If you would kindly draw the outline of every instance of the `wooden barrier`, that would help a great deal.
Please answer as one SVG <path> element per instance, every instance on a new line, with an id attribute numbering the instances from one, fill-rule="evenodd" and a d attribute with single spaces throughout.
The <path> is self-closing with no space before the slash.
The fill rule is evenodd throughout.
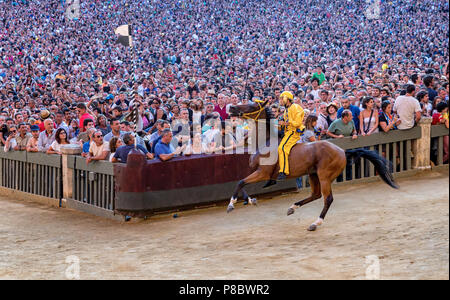
<path id="1" fill-rule="evenodd" d="M 213 204 L 229 199 L 239 180 L 247 176 L 251 171 L 248 165 L 249 154 L 205 155 L 201 156 L 179 157 L 167 162 L 161 162 L 156 160 L 142 162 L 129 160 L 128 167 L 124 164 L 113 164 L 106 161 L 93 162 L 88 165 L 83 157 L 72 155 L 49 155 L 41 153 L 11 152 L 6 153 L 0 150 L 0 186 L 36 195 L 63 200 L 66 206 L 101 216 L 113 217 L 118 214 L 150 215 L 157 212 L 204 206 Z M 393 173 L 406 173 L 414 168 L 413 158 L 418 155 L 416 143 L 424 139 L 438 139 L 438 148 L 442 149 L 441 145 L 443 136 L 448 135 L 448 129 L 438 126 L 432 126 L 430 134 L 423 136 L 423 123 L 418 126 L 404 131 L 397 130 L 386 133 L 378 133 L 353 140 L 349 138 L 328 140 L 345 150 L 359 148 L 365 148 L 377 151 L 393 163 Z M 376 176 L 373 166 L 364 159 L 360 159 L 343 173 L 338 180 L 350 182 L 356 179 L 372 178 Z M 289 180 L 274 186 L 267 190 L 262 190 L 263 182 L 245 187 L 250 195 L 260 195 L 266 193 L 279 193 L 297 188 L 296 180 Z M 307 175 L 299 181 L 301 189 L 308 186 Z M 437 161 L 442 165 L 442 154 Z"/>
<path id="2" fill-rule="evenodd" d="M 431 159 L 436 166 L 441 166 L 443 165 L 444 143 L 444 138 L 446 137 L 448 141 L 449 131 L 450 130 L 444 126 L 446 125 L 432 125 L 431 128 Z"/>
<path id="3" fill-rule="evenodd" d="M 62 168 L 60 155 L 49 155 L 42 153 L 28 153 L 24 151 L 13 151 L 5 153 L 0 149 L 0 186 L 28 193 L 55 199 L 62 199 Z"/>

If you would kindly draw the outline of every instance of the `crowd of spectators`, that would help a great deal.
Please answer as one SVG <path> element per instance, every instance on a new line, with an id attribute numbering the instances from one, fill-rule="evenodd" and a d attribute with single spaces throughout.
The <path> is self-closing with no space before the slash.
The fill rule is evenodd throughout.
<path id="1" fill-rule="evenodd" d="M 0 144 L 5 151 L 26 151 L 59 154 L 64 144 L 79 144 L 88 163 L 97 159 L 123 163 L 134 144 L 151 159 L 167 160 L 175 156 L 218 152 L 243 146 L 248 133 L 246 121 L 228 116 L 229 105 L 246 104 L 257 99 L 268 100 L 275 117 L 281 117 L 285 108 L 278 103 L 280 93 L 286 90 L 295 94 L 294 101 L 304 107 L 307 132 L 302 141 L 309 142 L 321 139 L 366 136 L 380 131 L 401 130 L 413 127 L 421 117 L 433 117 L 433 124 L 448 124 L 449 68 L 448 64 L 449 2 L 444 0 L 396 1 L 381 1 L 380 16 L 374 19 L 368 18 L 366 1 L 293 1 L 247 0 L 221 1 L 213 0 L 167 1 L 118 0 L 102 1 L 90 0 L 80 1 L 79 16 L 74 19 L 68 18 L 65 1 L 0 0 Z M 114 29 L 123 24 L 131 24 L 135 56 L 135 72 L 129 50 L 116 42 Z M 134 104 L 140 108 L 135 124 L 129 114 Z M 448 160 L 448 136 L 446 144 Z"/>

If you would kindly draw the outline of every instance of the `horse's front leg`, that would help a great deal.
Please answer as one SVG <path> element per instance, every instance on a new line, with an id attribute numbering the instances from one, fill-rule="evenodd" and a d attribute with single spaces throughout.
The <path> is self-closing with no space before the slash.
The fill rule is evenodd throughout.
<path id="1" fill-rule="evenodd" d="M 237 201 L 239 193 L 243 188 L 245 185 L 258 182 L 265 180 L 266 180 L 271 176 L 265 172 L 261 172 L 260 168 L 247 177 L 239 182 L 232 197 L 228 206 L 227 211 L 228 213 L 232 211 L 235 208 L 234 205 Z M 244 198 L 250 199 L 250 198 L 246 192 L 244 190 Z M 256 203 L 256 199 L 252 199 L 252 204 Z"/>

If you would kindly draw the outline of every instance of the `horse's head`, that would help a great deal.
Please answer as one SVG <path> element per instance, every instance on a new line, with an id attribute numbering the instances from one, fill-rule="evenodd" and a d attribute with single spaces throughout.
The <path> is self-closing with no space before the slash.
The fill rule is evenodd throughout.
<path id="1" fill-rule="evenodd" d="M 267 105 L 268 101 L 268 100 L 259 102 L 254 102 L 247 104 L 230 106 L 229 111 L 229 115 L 233 117 L 241 117 L 254 120 L 259 119 L 264 119 L 267 117 L 266 112 L 265 106 Z"/>

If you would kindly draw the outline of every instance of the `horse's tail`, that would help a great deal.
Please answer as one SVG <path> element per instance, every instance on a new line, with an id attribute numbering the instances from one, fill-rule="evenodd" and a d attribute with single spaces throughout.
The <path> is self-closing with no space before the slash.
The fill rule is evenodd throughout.
<path id="1" fill-rule="evenodd" d="M 374 151 L 359 148 L 345 151 L 347 160 L 347 164 L 349 165 L 353 164 L 355 160 L 361 157 L 369 160 L 375 167 L 375 169 L 384 182 L 393 188 L 398 189 L 399 187 L 395 182 L 391 172 L 392 168 L 392 163 L 384 158 Z"/>

